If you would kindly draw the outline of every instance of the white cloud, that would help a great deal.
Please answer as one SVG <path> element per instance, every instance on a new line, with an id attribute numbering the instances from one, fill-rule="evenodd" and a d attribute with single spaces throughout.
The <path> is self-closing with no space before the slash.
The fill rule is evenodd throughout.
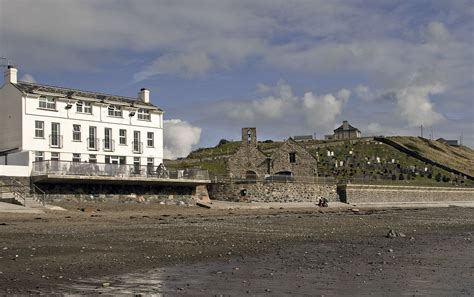
<path id="1" fill-rule="evenodd" d="M 164 157 L 170 159 L 174 159 L 178 157 L 186 157 L 191 151 L 194 145 L 198 144 L 200 140 L 201 132 L 201 128 L 192 126 L 191 124 L 185 121 L 178 119 L 173 119 L 169 120 L 164 120 L 164 136 L 163 134 L 164 141 Z"/>
<path id="2" fill-rule="evenodd" d="M 342 108 L 349 99 L 351 92 L 345 88 L 340 90 L 335 94 L 318 95 L 312 92 L 307 92 L 301 97 L 294 95 L 291 86 L 286 82 L 280 79 L 275 86 L 268 86 L 260 84 L 257 87 L 259 91 L 263 90 L 267 93 L 271 93 L 268 96 L 245 102 L 237 101 L 227 101 L 219 104 L 213 108 L 212 113 L 233 121 L 241 125 L 255 125 L 271 123 L 275 128 L 282 125 L 286 125 L 290 122 L 300 127 L 299 129 L 308 129 L 312 131 L 315 129 L 325 129 L 334 125 L 337 116 L 341 114 Z"/>
<path id="3" fill-rule="evenodd" d="M 35 78 L 30 74 L 26 73 L 28 74 L 24 74 L 21 78 L 20 80 L 22 81 L 34 83 L 36 82 Z"/>
<path id="4" fill-rule="evenodd" d="M 407 87 L 396 92 L 398 101 L 397 104 L 398 110 L 401 118 L 407 121 L 410 126 L 417 126 L 422 125 L 429 126 L 438 123 L 445 119 L 442 115 L 434 110 L 433 105 L 429 98 L 430 93 L 433 95 L 442 93 L 445 89 L 443 85 L 439 83 L 433 84 Z"/>

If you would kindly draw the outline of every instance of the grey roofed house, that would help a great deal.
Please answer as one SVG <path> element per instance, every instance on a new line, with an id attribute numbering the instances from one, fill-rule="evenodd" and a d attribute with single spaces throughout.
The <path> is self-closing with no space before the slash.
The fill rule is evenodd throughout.
<path id="1" fill-rule="evenodd" d="M 361 137 L 361 132 L 358 128 L 354 127 L 347 122 L 349 121 L 343 121 L 343 123 L 341 126 L 334 130 L 334 138 L 332 139 L 339 140 L 343 140 L 348 139 L 357 138 Z"/>
<path id="2" fill-rule="evenodd" d="M 79 97 L 82 99 L 87 98 L 93 100 L 101 101 L 105 103 L 125 103 L 134 106 L 140 105 L 149 108 L 155 107 L 157 110 L 161 111 L 163 110 L 150 103 L 141 101 L 137 101 L 136 98 L 121 96 L 107 94 L 89 91 L 80 90 L 76 89 L 53 86 L 27 82 L 21 81 L 13 85 L 22 92 L 25 93 L 50 93 L 56 95 L 61 95 L 67 98 L 74 99 L 78 99 L 74 97 Z"/>

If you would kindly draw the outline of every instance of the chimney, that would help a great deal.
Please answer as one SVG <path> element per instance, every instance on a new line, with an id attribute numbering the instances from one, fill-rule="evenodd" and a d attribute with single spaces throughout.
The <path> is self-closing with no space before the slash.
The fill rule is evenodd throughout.
<path id="1" fill-rule="evenodd" d="M 17 74 L 18 70 L 13 66 L 12 65 L 8 65 L 8 67 L 4 74 L 4 83 L 8 83 L 16 84 L 17 82 Z"/>
<path id="2" fill-rule="evenodd" d="M 138 93 L 138 99 L 143 102 L 145 103 L 149 103 L 149 96 L 150 92 L 149 90 L 145 88 L 141 88 L 139 92 Z"/>
<path id="3" fill-rule="evenodd" d="M 348 121 L 343 121 L 343 130 L 348 130 L 349 128 L 349 126 Z"/>

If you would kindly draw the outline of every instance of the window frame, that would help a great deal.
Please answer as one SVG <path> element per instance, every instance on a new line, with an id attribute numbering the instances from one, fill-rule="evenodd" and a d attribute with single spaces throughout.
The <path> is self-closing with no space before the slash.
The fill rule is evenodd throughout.
<path id="1" fill-rule="evenodd" d="M 119 145 L 127 145 L 127 130 L 125 129 L 119 129 Z M 122 135 L 122 132 L 124 132 L 124 135 Z"/>
<path id="2" fill-rule="evenodd" d="M 80 124 L 73 124 L 73 134 L 72 141 L 75 142 L 81 142 L 82 140 L 82 128 Z M 77 127 L 80 129 L 78 130 L 74 129 Z M 79 136 L 77 140 L 76 138 L 77 134 Z"/>
<path id="3" fill-rule="evenodd" d="M 35 120 L 35 138 L 39 138 L 44 139 L 45 131 L 44 121 L 39 121 Z M 37 127 L 38 122 L 39 123 L 41 123 L 41 128 Z M 40 136 L 38 136 L 38 132 L 41 132 L 42 135 Z"/>
<path id="4" fill-rule="evenodd" d="M 39 109 L 49 110 L 53 110 L 56 111 L 56 101 L 54 97 L 50 96 L 40 96 L 39 99 Z M 45 106 L 42 106 L 43 105 Z"/>
<path id="5" fill-rule="evenodd" d="M 151 148 L 155 147 L 154 144 L 155 144 L 154 139 L 155 139 L 154 136 L 154 132 L 147 132 L 147 147 L 153 147 Z M 151 140 L 151 144 L 150 146 L 150 142 Z M 151 139 L 150 137 L 151 134 Z"/>
<path id="6" fill-rule="evenodd" d="M 85 101 L 81 100 L 76 103 L 76 112 L 79 113 L 88 114 L 92 114 L 92 103 L 88 101 Z"/>
<path id="7" fill-rule="evenodd" d="M 295 164 L 297 162 L 296 159 L 296 152 L 290 152 L 289 155 L 289 163 L 291 164 Z"/>
<path id="8" fill-rule="evenodd" d="M 73 153 L 72 160 L 73 163 L 80 163 L 82 159 L 81 158 L 81 154 L 79 153 Z"/>
<path id="9" fill-rule="evenodd" d="M 142 108 L 139 108 L 137 112 L 137 118 L 138 120 L 147 121 L 151 121 L 151 117 L 150 110 Z"/>
<path id="10" fill-rule="evenodd" d="M 108 116 L 111 117 L 119 118 L 123 118 L 123 111 L 121 106 L 115 105 L 109 105 L 108 108 Z"/>

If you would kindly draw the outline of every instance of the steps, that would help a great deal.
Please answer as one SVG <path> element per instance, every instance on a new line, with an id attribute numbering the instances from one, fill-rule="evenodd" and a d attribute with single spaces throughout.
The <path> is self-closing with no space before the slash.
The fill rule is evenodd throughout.
<path id="1" fill-rule="evenodd" d="M 5 179 L 3 177 L 0 181 L 0 202 L 9 203 L 28 207 L 29 208 L 45 208 L 43 204 L 35 198 L 33 194 L 29 194 L 32 192 L 32 188 L 28 185 L 26 185 L 13 178 Z M 36 189 L 38 188 L 33 185 Z"/>

